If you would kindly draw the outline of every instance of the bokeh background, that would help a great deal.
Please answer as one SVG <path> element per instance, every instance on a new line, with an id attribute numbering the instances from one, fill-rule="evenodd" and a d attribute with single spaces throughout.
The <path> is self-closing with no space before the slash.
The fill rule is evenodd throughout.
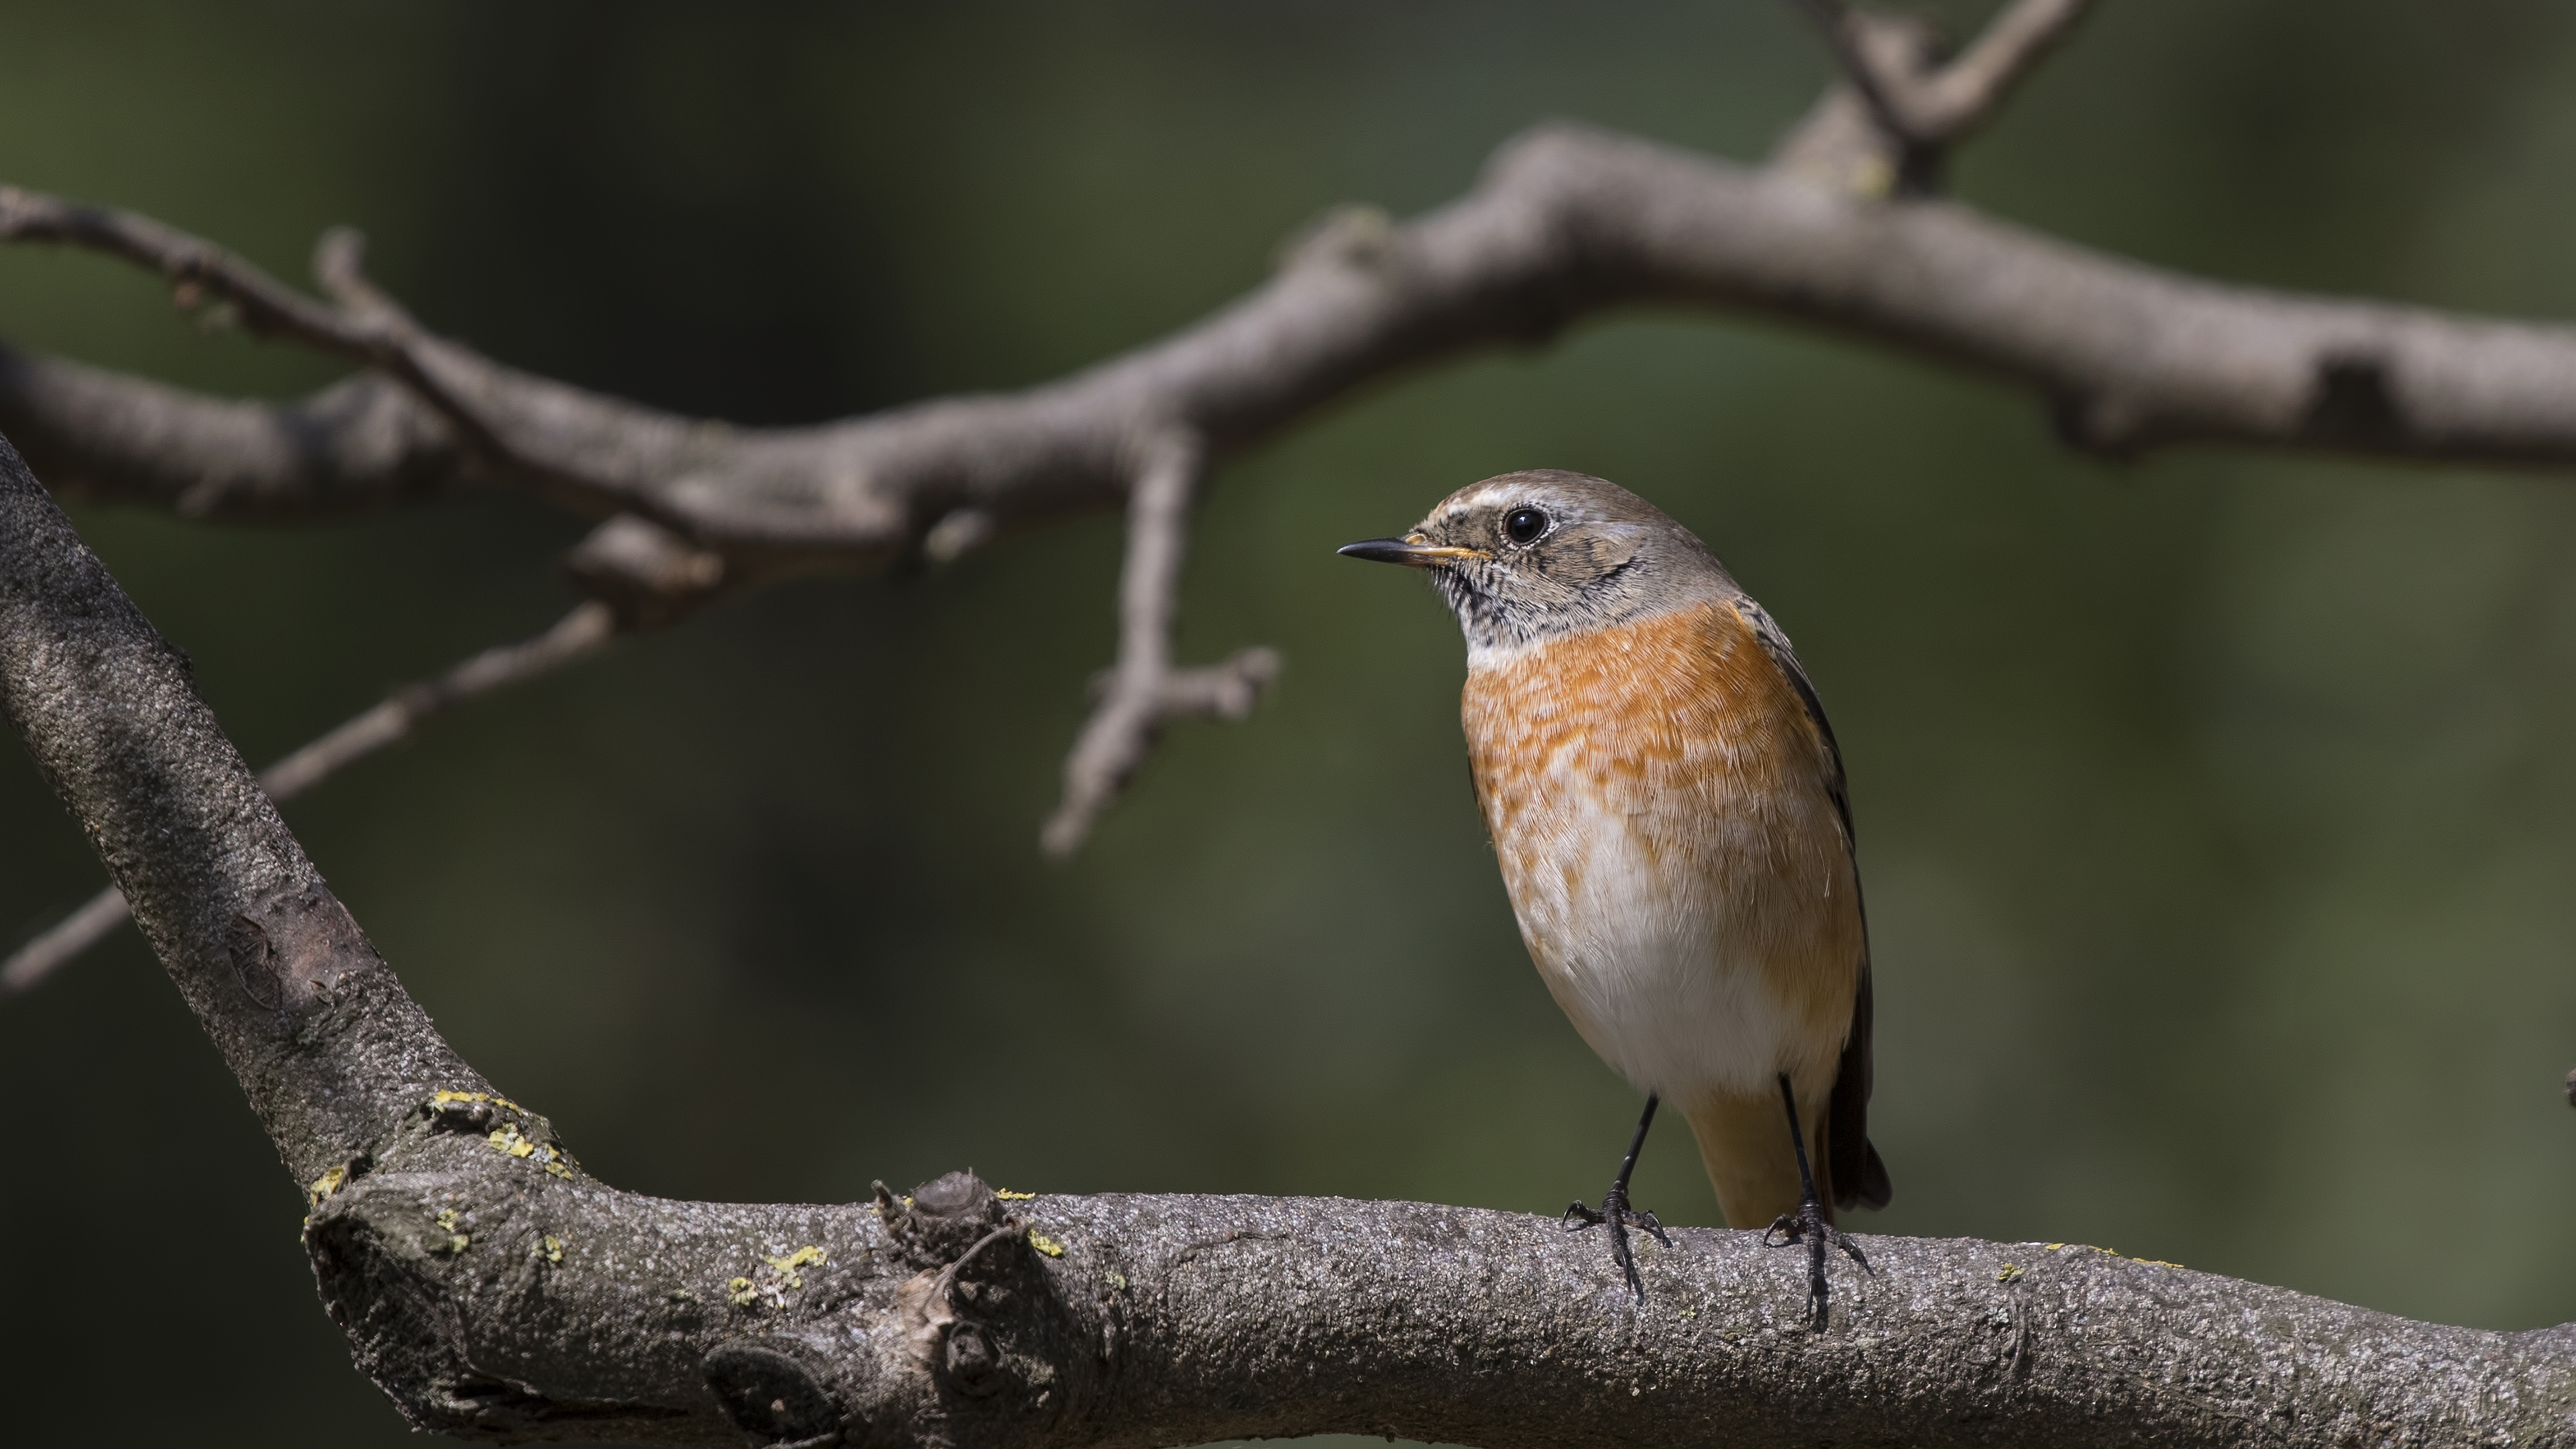
<path id="1" fill-rule="evenodd" d="M 1563 1024 L 1524 960 L 1472 807 L 1455 719 L 1456 632 L 1418 581 L 1333 558 L 1467 480 L 1525 465 L 1595 470 L 1652 496 L 1705 536 L 1796 637 L 1847 746 L 1878 957 L 1878 1137 L 1899 1191 L 1872 1231 L 2095 1242 L 2414 1316 L 2510 1329 L 2576 1319 L 2576 1122 L 2559 1089 L 2576 1056 L 2576 498 L 2561 479 L 2209 450 L 2112 465 L 2061 450 L 2033 397 L 1868 347 L 1727 316 L 1639 315 L 1385 385 L 1223 470 L 1198 531 L 1185 600 L 1184 655 L 1276 644 L 1289 672 L 1252 722 L 1180 728 L 1078 862 L 1050 868 L 1033 846 L 1093 671 L 1110 657 L 1118 526 L 1105 515 L 1015 536 L 945 572 L 777 586 L 454 717 L 289 808 L 310 851 L 459 1048 L 624 1187 L 699 1198 L 844 1200 L 969 1164 L 1009 1187 L 1401 1196 L 1545 1212 L 1603 1185 L 1636 1105 Z M 1496 143 L 1539 118 L 1574 117 L 1740 158 L 1758 157 L 1826 79 L 1815 38 L 1776 1 L 820 4 L 0 3 L 0 180 L 149 211 L 295 277 L 324 225 L 362 225 L 379 275 L 433 324 L 516 364 L 689 412 L 775 423 L 1045 379 L 1184 323 L 1260 280 L 1279 240 L 1337 201 L 1419 211 L 1461 192 Z M 1965 198 L 2086 243 L 2225 278 L 2550 318 L 2576 305 L 2576 10 L 2544 0 L 2111 0 L 1955 169 Z M 316 1305 L 295 1236 L 301 1201 L 172 990 L 131 932 L 0 1014 L 0 1385 L 12 1441 L 363 1446 L 405 1436 Z M 76 515 L 255 761 L 270 760 L 404 681 L 547 623 L 570 599 L 551 561 L 582 525 L 523 498 L 476 495 L 350 522 L 223 528 L 111 508 Z M 13 341 L 222 392 L 288 395 L 334 375 L 308 355 L 187 328 L 148 279 L 93 258 L 0 250 L 0 331 Z M 95 890 L 99 869 L 19 751 L 0 757 L 0 929 L 13 945 Z M 1679 1221 L 1716 1221 L 1684 1133 L 1649 1148 L 1639 1196 Z"/>

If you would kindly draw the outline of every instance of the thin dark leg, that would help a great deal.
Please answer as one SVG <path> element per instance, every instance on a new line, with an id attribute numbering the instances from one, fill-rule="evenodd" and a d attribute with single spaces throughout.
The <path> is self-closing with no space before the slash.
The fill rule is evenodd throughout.
<path id="1" fill-rule="evenodd" d="M 1611 1188 L 1605 1193 L 1601 1209 L 1597 1213 L 1578 1200 L 1572 1203 L 1563 1217 L 1574 1232 L 1605 1223 L 1610 1227 L 1613 1256 L 1638 1302 L 1644 1299 L 1643 1285 L 1626 1232 L 1631 1221 L 1669 1249 L 1673 1244 L 1651 1210 L 1631 1209 L 1627 1194 L 1633 1171 L 1657 1109 L 1659 1098 L 1649 1095 L 1632 1141 Z"/>
<path id="2" fill-rule="evenodd" d="M 1872 1272 L 1860 1247 L 1827 1219 L 1815 1184 L 1789 1078 L 1784 1072 L 1778 1079 L 1801 1181 L 1801 1203 L 1797 1213 L 1780 1215 L 1763 1235 L 1767 1245 L 1773 1232 L 1781 1234 L 1784 1244 L 1807 1243 L 1809 1250 L 1809 1293 L 1811 1329 L 1819 1334 L 1826 1331 L 1830 1288 L 1825 1273 L 1828 1243 L 1846 1253 L 1867 1272 Z"/>

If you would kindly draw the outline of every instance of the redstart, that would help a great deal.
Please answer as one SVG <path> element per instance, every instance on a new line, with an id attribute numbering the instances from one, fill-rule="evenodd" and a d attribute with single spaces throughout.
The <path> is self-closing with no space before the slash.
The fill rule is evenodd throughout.
<path id="1" fill-rule="evenodd" d="M 1597 1213 L 1578 1200 L 1566 1216 L 1577 1230 L 1606 1222 L 1614 1260 L 1639 1300 L 1644 1294 L 1626 1233 L 1630 1222 L 1670 1245 L 1653 1213 L 1630 1207 L 1628 1183 L 1659 1102 L 1671 1100 L 1689 1121 L 1728 1223 L 1808 1244 L 1811 1322 L 1825 1327 L 1828 1243 L 1868 1268 L 1860 1249 L 1836 1227 L 1833 1208 L 1884 1207 L 1892 1188 L 1865 1124 L 1871 1089 L 1871 982 L 1866 931 L 1841 754 L 1817 697 L 1786 636 L 1695 536 L 1643 499 L 1601 478 L 1537 469 L 1487 479 L 1451 494 L 1405 537 L 1350 543 L 1341 554 L 1423 569 L 1460 620 L 1469 656 L 1461 710 L 1476 792 L 1526 946 L 1551 994 L 1589 1046 L 1647 1097 L 1633 1140 Z"/>

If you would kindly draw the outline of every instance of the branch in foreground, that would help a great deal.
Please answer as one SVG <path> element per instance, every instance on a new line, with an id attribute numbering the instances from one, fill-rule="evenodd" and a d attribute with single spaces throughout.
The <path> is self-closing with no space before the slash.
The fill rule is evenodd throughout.
<path id="1" fill-rule="evenodd" d="M 1120 639 L 1116 663 L 1101 682 L 1099 702 L 1065 761 L 1063 800 L 1041 833 L 1043 849 L 1061 860 L 1076 851 L 1099 816 L 1143 762 L 1165 722 L 1180 716 L 1244 719 L 1279 668 L 1278 655 L 1268 648 L 1245 648 L 1220 665 L 1182 669 L 1171 663 L 1171 633 L 1187 540 L 1191 500 L 1203 465 L 1202 448 L 1194 435 L 1172 429 L 1144 442 L 1129 506 L 1129 532 L 1119 594 Z"/>
<path id="2" fill-rule="evenodd" d="M 502 687 L 544 675 L 599 651 L 614 635 L 617 621 L 607 604 L 591 601 L 578 605 L 548 630 L 530 639 L 483 650 L 431 681 L 397 689 L 386 699 L 276 762 L 257 777 L 271 802 L 282 804 L 352 763 L 404 739 L 427 720 L 453 706 Z M 127 901 L 118 886 L 110 885 L 0 963 L 0 999 L 25 992 L 98 943 L 130 917 Z"/>
<path id="3" fill-rule="evenodd" d="M 2566 1442 L 2576 1399 L 2576 1326 L 2513 1335 L 2435 1327 L 2090 1249 L 1895 1239 L 1869 1242 L 1880 1273 L 1844 1296 L 1845 1318 L 1811 1336 L 1797 1266 L 1747 1232 L 1685 1229 L 1643 1264 L 1648 1300 L 1633 1309 L 1601 1256 L 1541 1218 L 1428 1205 L 1229 1197 L 1037 1197 L 1008 1216 L 992 1191 L 960 1174 L 871 1208 L 681 1203 L 616 1192 L 582 1174 L 545 1120 L 501 1096 L 448 1047 L 320 879 L 191 686 L 183 660 L 151 629 L 5 443 L 0 441 L 0 704 L 135 906 L 138 920 L 309 1197 L 306 1243 L 327 1308 L 354 1339 L 360 1364 L 418 1426 L 465 1437 L 1010 1449 L 1155 1445 L 1343 1430 L 1485 1445 L 1784 1443 L 2302 1445 Z"/>

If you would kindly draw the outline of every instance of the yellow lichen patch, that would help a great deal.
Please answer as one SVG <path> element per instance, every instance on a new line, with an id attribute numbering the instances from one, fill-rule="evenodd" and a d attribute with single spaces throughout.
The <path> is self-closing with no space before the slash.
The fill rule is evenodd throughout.
<path id="1" fill-rule="evenodd" d="M 1107 1280 L 1115 1291 L 1126 1291 L 1129 1287 L 1129 1282 L 1123 1274 L 1112 1270 L 1107 1276 Z"/>
<path id="2" fill-rule="evenodd" d="M 2044 1244 L 2047 1251 L 2059 1251 L 2064 1249 L 2069 1245 L 2060 1242 Z"/>
<path id="3" fill-rule="evenodd" d="M 2164 1260 L 2155 1260 L 2136 1258 L 2131 1260 L 2149 1266 L 2159 1266 L 2181 1268 L 2185 1265 Z"/>
<path id="4" fill-rule="evenodd" d="M 738 1307 L 749 1307 L 757 1300 L 757 1293 L 752 1280 L 746 1277 L 738 1277 L 728 1281 L 727 1288 L 732 1301 Z"/>
<path id="5" fill-rule="evenodd" d="M 1005 1189 L 995 1188 L 994 1195 L 997 1199 L 1003 1201 L 1034 1201 L 1038 1195 L 1033 1193 L 1017 1192 Z"/>
<path id="6" fill-rule="evenodd" d="M 486 1140 L 494 1150 L 517 1159 L 533 1161 L 552 1175 L 569 1180 L 573 1175 L 570 1156 L 559 1147 L 541 1142 L 522 1133 L 519 1123 L 512 1121 L 489 1133 Z"/>
<path id="7" fill-rule="evenodd" d="M 460 1231 L 460 1215 L 456 1209 L 450 1208 L 439 1211 L 434 1220 L 437 1228 L 449 1235 L 443 1243 L 434 1243 L 430 1250 L 434 1252 L 442 1252 L 452 1255 L 460 1254 L 467 1249 L 471 1241 L 470 1235 Z"/>
<path id="8" fill-rule="evenodd" d="M 540 1256 L 549 1264 L 561 1264 L 563 1257 L 563 1242 L 557 1237 L 548 1233 L 542 1237 Z"/>
<path id="9" fill-rule="evenodd" d="M 308 1185 L 308 1201 L 310 1207 L 318 1207 L 344 1185 L 347 1179 L 347 1167 L 343 1165 L 331 1168 Z"/>
<path id="10" fill-rule="evenodd" d="M 1029 1243 L 1036 1251 L 1051 1258 L 1062 1258 L 1067 1250 L 1064 1245 L 1031 1228 L 1027 1235 Z"/>
<path id="11" fill-rule="evenodd" d="M 2018 1266 L 2007 1262 L 1996 1275 L 1996 1282 L 2001 1283 L 2008 1283 L 2024 1275 L 2024 1270 Z"/>
<path id="12" fill-rule="evenodd" d="M 807 1266 L 819 1266 L 827 1261 L 825 1253 L 817 1246 L 808 1245 L 784 1257 L 766 1259 L 770 1266 L 778 1272 L 788 1288 L 799 1288 L 803 1287 L 803 1280 L 797 1269 Z"/>

